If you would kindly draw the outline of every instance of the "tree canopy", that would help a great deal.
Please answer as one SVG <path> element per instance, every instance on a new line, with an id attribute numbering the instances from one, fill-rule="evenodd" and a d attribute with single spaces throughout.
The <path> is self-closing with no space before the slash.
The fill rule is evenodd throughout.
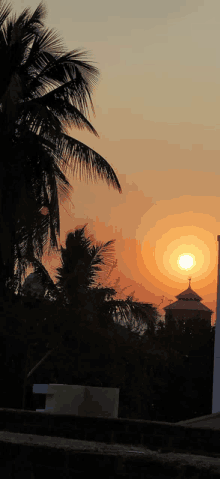
<path id="1" fill-rule="evenodd" d="M 45 28 L 44 19 L 46 10 L 42 1 L 33 13 L 27 7 L 18 18 L 14 15 L 10 19 L 11 6 L 1 2 L 0 15 L 0 60 L 4 73 L 0 79 L 0 134 L 2 154 L 0 165 L 0 266 L 3 283 L 18 288 L 28 265 L 32 264 L 34 257 L 41 260 L 46 244 L 51 248 L 57 248 L 57 242 L 60 232 L 59 204 L 61 195 L 68 199 L 72 188 L 65 174 L 70 170 L 76 175 L 94 180 L 101 179 L 121 193 L 121 186 L 113 169 L 106 160 L 88 146 L 68 135 L 68 128 L 73 127 L 87 130 L 97 136 L 98 134 L 88 119 L 90 105 L 93 111 L 92 94 L 99 73 L 97 68 L 86 59 L 87 53 L 76 49 L 70 52 L 66 51 L 56 31 Z"/>

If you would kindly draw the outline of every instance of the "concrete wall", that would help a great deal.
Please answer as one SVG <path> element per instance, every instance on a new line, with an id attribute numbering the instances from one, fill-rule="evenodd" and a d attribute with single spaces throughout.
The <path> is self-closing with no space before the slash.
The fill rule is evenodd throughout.
<path id="1" fill-rule="evenodd" d="M 178 454 L 164 454 L 159 451 L 151 451 L 144 448 L 122 445 L 107 446 L 103 444 L 94 442 L 64 440 L 60 438 L 43 437 L 32 435 L 4 432 L 0 431 L 0 448 L 1 452 L 0 467 L 0 479 L 42 479 L 46 474 L 53 479 L 89 478 L 94 476 L 98 479 L 123 479 L 140 478 L 154 479 L 158 477 L 162 479 L 169 479 L 174 477 L 178 479 L 189 479 L 220 478 L 220 460 L 215 458 Z"/>
<path id="2" fill-rule="evenodd" d="M 108 388 L 73 385 L 66 385 L 52 384 L 48 385 L 44 384 L 35 384 L 33 387 L 33 393 L 37 393 L 46 394 L 46 398 L 45 411 L 50 411 L 54 414 L 60 413 L 65 414 L 71 414 L 90 417 L 118 417 L 119 397 L 119 388 Z M 41 412 L 45 412 L 42 409 Z"/>
<path id="3" fill-rule="evenodd" d="M 55 478 L 90 477 L 95 468 L 97 472 L 96 479 L 103 477 L 107 479 L 124 477 L 128 478 L 130 473 L 140 473 L 136 477 L 146 477 L 150 479 L 155 477 L 168 478 L 172 477 L 181 478 L 220 477 L 220 465 L 218 475 L 210 476 L 203 466 L 201 471 L 191 465 L 185 471 L 179 459 L 171 463 L 169 458 L 162 460 L 160 454 L 132 458 L 132 454 L 122 459 L 122 454 L 99 453 L 98 448 L 89 451 L 89 445 L 86 452 L 68 444 L 63 444 L 63 439 L 59 441 L 59 438 L 83 439 L 87 441 L 98 441 L 112 444 L 117 443 L 137 445 L 142 444 L 153 450 L 161 449 L 161 451 L 189 451 L 194 454 L 214 455 L 220 453 L 220 430 L 215 431 L 209 428 L 197 429 L 175 424 L 117 418 L 97 418 L 58 414 L 54 415 L 49 413 L 42 414 L 38 412 L 7 409 L 0 409 L 0 478 L 40 479 L 45 472 Z M 9 435 L 8 431 L 14 434 Z M 79 474 L 88 474 L 83 476 Z"/>
<path id="4" fill-rule="evenodd" d="M 43 414 L 39 412 L 8 409 L 0 409 L 0 430 L 32 434 L 53 436 L 94 441 L 99 441 L 111 444 L 117 443 L 128 444 L 140 444 L 155 448 L 159 447 L 165 450 L 180 450 L 192 451 L 195 453 L 203 451 L 220 454 L 220 430 L 214 430 L 211 428 L 196 428 L 185 425 L 174 424 L 162 422 L 117 418 L 89 417 L 83 417 L 71 415 L 59 414 L 55 415 L 47 412 Z"/>

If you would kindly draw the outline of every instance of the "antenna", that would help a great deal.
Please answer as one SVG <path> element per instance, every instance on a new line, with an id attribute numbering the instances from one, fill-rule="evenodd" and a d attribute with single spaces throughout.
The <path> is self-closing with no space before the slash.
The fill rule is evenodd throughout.
<path id="1" fill-rule="evenodd" d="M 163 294 L 161 302 L 159 303 L 158 307 L 162 304 L 164 299 L 164 295 Z"/>

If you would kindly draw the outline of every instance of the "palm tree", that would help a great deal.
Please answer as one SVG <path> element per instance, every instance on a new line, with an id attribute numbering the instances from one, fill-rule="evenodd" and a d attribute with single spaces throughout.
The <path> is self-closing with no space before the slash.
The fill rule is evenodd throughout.
<path id="1" fill-rule="evenodd" d="M 55 285 L 45 268 L 41 266 L 41 262 L 36 263 L 36 269 L 47 282 L 47 286 L 59 301 L 75 314 L 76 318 L 89 317 L 93 320 L 99 318 L 108 318 L 107 321 L 123 319 L 129 323 L 129 318 L 131 317 L 147 322 L 150 326 L 156 317 L 156 309 L 151 304 L 137 301 L 131 295 L 126 297 L 126 299 L 115 299 L 117 292 L 113 286 L 103 287 L 102 282 L 97 274 L 104 274 L 115 265 L 114 256 L 114 239 L 105 243 L 99 242 L 95 244 L 90 236 L 86 236 L 85 231 L 86 225 L 83 227 L 75 230 L 67 235 L 65 248 L 61 246 L 61 266 L 57 268 L 56 283 Z"/>
<path id="2" fill-rule="evenodd" d="M 57 270 L 57 283 L 54 283 L 47 271 L 39 261 L 35 261 L 35 269 L 53 297 L 56 313 L 51 324 L 47 325 L 50 331 L 50 339 L 47 345 L 48 351 L 32 368 L 25 376 L 23 391 L 23 408 L 25 408 L 26 387 L 27 381 L 30 377 L 54 351 L 61 348 L 65 354 L 71 333 L 78 335 L 77 321 L 82 323 L 80 330 L 84 336 L 85 328 L 90 336 L 91 332 L 91 324 L 93 332 L 102 327 L 102 339 L 108 340 L 109 334 L 116 338 L 116 344 L 120 337 L 124 337 L 125 332 L 130 345 L 136 343 L 138 349 L 141 345 L 141 340 L 138 334 L 133 333 L 134 329 L 130 327 L 129 320 L 130 315 L 139 320 L 145 320 L 150 326 L 156 319 L 156 310 L 151 304 L 134 301 L 133 297 L 129 296 L 124 300 L 114 299 L 117 293 L 113 286 L 102 287 L 99 275 L 109 272 L 108 276 L 116 265 L 114 258 L 114 240 L 104 243 L 100 242 L 95 245 L 91 237 L 85 235 L 86 224 L 83 228 L 77 229 L 67 235 L 65 248 L 61 246 L 61 265 Z M 124 328 L 117 320 L 123 318 L 127 324 L 128 330 Z M 29 347 L 27 351 L 27 359 L 31 352 Z"/>
<path id="3" fill-rule="evenodd" d="M 84 227 L 77 229 L 73 232 L 70 232 L 67 236 L 65 249 L 61 245 L 61 267 L 57 268 L 56 285 L 60 292 L 62 292 L 65 296 L 68 303 L 76 306 L 80 303 L 79 298 L 79 292 L 86 292 L 88 295 L 88 291 L 92 288 L 98 287 L 97 273 L 101 272 L 103 273 L 110 267 L 111 267 L 114 260 L 114 250 L 113 245 L 115 240 L 108 241 L 107 243 L 98 242 L 95 246 L 90 236 L 86 237 L 85 232 L 86 224 Z"/>
<path id="4" fill-rule="evenodd" d="M 85 59 L 86 52 L 81 52 L 77 49 L 70 52 L 66 51 L 55 31 L 44 28 L 43 20 L 46 11 L 42 1 L 33 14 L 26 8 L 19 17 L 8 18 L 12 8 L 4 4 L 0 9 L 0 60 L 3 70 L 0 81 L 0 133 L 2 157 L 0 164 L 0 269 L 4 285 L 11 282 L 13 288 L 20 285 L 26 269 L 35 259 L 42 260 L 45 245 L 49 243 L 49 248 L 58 248 L 57 240 L 60 233 L 59 210 L 59 199 L 61 194 L 68 198 L 71 187 L 65 175 L 69 168 L 74 174 L 78 172 L 93 180 L 102 179 L 121 193 L 121 188 L 115 172 L 106 160 L 88 146 L 68 135 L 68 128 L 74 126 L 80 129 L 85 128 L 98 137 L 98 133 L 87 118 L 89 101 L 94 112 L 91 96 L 93 87 L 97 80 L 99 71 Z"/>
<path id="5" fill-rule="evenodd" d="M 28 378 L 34 371 L 59 344 L 65 335 L 66 329 L 71 329 L 71 324 L 66 324 L 70 320 L 72 324 L 79 321 L 86 325 L 92 322 L 94 328 L 100 327 L 103 328 L 113 325 L 114 321 L 124 318 L 129 326 L 129 316 L 131 315 L 138 320 L 143 320 L 149 324 L 155 321 L 156 315 L 156 309 L 150 303 L 142 303 L 134 300 L 132 296 L 128 296 L 125 300 L 115 299 L 117 293 L 115 289 L 111 287 L 103 287 L 100 282 L 99 273 L 105 273 L 115 265 L 113 244 L 115 240 L 112 240 L 105 243 L 99 242 L 95 245 L 91 237 L 86 237 L 85 232 L 86 225 L 68 234 L 66 240 L 66 247 L 61 247 L 61 266 L 57 268 L 56 285 L 53 281 L 46 270 L 39 262 L 34 265 L 41 276 L 42 280 L 46 282 L 48 287 L 61 309 L 60 310 L 66 309 L 70 314 L 64 321 L 58 320 L 59 339 L 52 343 L 52 348 L 48 351 L 46 355 L 29 373 Z M 63 317 L 62 312 L 56 316 Z"/>

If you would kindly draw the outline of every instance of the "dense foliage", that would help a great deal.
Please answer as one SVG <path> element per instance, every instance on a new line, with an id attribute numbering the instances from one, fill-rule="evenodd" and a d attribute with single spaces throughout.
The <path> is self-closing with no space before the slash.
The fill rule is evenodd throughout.
<path id="1" fill-rule="evenodd" d="M 65 309 L 57 311 L 51 303 L 37 301 L 33 309 L 25 307 L 25 312 L 28 329 L 21 323 L 19 310 L 23 305 L 17 305 L 16 310 L 10 311 L 9 306 L 7 314 L 11 321 L 0 321 L 4 330 L 1 335 L 1 369 L 3 373 L 1 377 L 2 384 L 1 407 L 21 408 L 22 389 L 27 349 L 30 344 L 28 367 L 28 372 L 47 352 L 53 330 L 56 334 L 54 345 L 59 338 L 59 331 L 55 326 L 60 316 L 68 327 L 60 344 L 28 380 L 27 386 L 26 408 L 34 409 L 31 387 L 35 383 L 87 384 L 97 386 L 120 387 L 119 417 L 124 417 L 150 419 L 175 422 L 211 413 L 214 346 L 214 336 L 215 328 L 199 327 L 195 320 L 188 321 L 188 327 L 181 324 L 179 329 L 170 327 L 166 329 L 162 322 L 158 324 L 154 332 L 150 331 L 141 336 L 125 326 L 110 320 L 107 326 L 96 329 L 92 323 L 85 320 L 78 323 L 73 320 L 71 312 Z M 16 387 L 17 393 L 13 393 Z"/>

